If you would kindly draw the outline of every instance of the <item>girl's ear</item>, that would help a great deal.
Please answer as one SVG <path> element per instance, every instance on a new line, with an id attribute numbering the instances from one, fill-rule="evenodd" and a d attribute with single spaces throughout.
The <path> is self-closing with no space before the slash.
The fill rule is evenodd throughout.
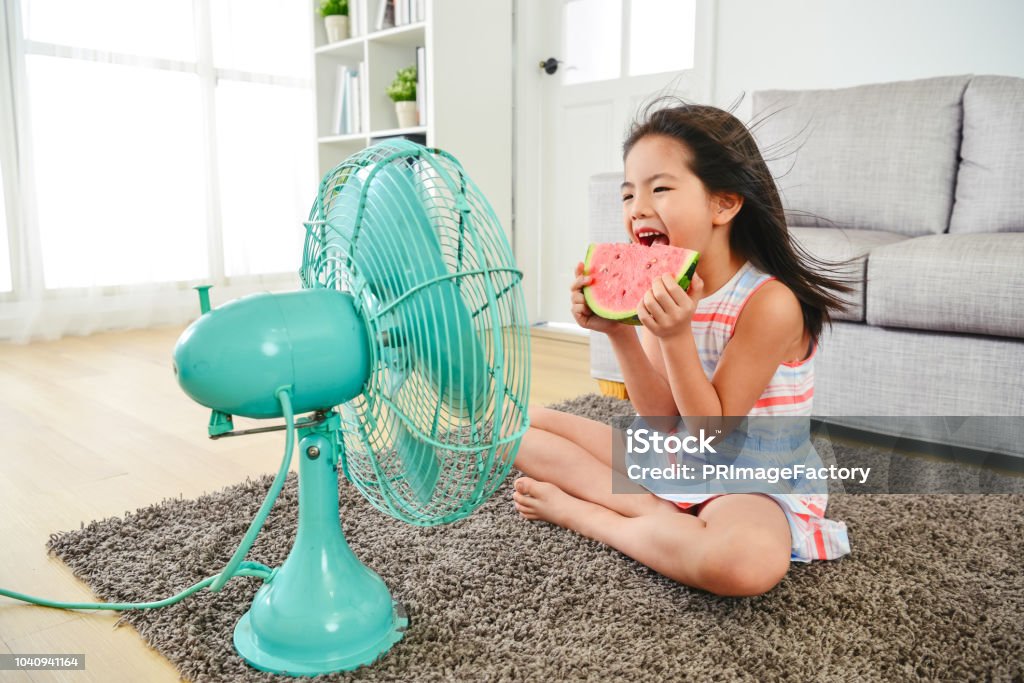
<path id="1" fill-rule="evenodd" d="M 742 195 L 734 193 L 720 193 L 715 195 L 712 200 L 712 211 L 713 209 L 712 221 L 713 225 L 723 225 L 728 224 L 732 220 L 742 207 L 744 201 Z"/>

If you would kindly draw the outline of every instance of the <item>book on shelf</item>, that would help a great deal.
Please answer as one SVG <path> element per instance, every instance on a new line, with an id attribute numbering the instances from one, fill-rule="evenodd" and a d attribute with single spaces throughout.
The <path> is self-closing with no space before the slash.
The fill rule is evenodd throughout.
<path id="1" fill-rule="evenodd" d="M 381 0 L 392 7 L 393 26 L 402 26 L 422 22 L 426 20 L 426 4 L 425 0 Z"/>
<path id="2" fill-rule="evenodd" d="M 378 31 L 422 22 L 426 20 L 426 0 L 380 0 L 377 6 L 377 15 L 374 24 L 374 30 Z"/>
<path id="3" fill-rule="evenodd" d="M 360 117 L 361 109 L 359 105 L 359 95 L 360 91 L 359 82 L 360 79 L 358 70 L 351 70 L 348 82 L 348 89 L 346 93 L 346 97 L 348 105 L 347 133 L 357 133 L 361 131 Z"/>
<path id="4" fill-rule="evenodd" d="M 378 31 L 396 26 L 395 19 L 395 9 L 394 0 L 380 0 L 378 4 L 378 14 L 375 27 Z"/>
<path id="5" fill-rule="evenodd" d="M 335 135 L 342 135 L 361 133 L 366 126 L 368 117 L 365 109 L 366 97 L 365 65 L 361 61 L 357 68 L 353 68 L 347 65 L 339 65 L 337 69 L 335 106 L 331 132 Z"/>
<path id="6" fill-rule="evenodd" d="M 342 134 L 342 123 L 344 116 L 346 116 L 344 109 L 345 103 L 346 82 L 348 77 L 348 68 L 342 65 L 337 67 L 336 73 L 335 96 L 333 114 L 330 131 L 331 135 L 337 135 Z"/>
<path id="7" fill-rule="evenodd" d="M 416 51 L 417 81 L 416 86 L 416 97 L 418 120 L 418 125 L 423 126 L 427 125 L 427 101 L 426 52 L 424 46 L 417 46 Z"/>
<path id="8" fill-rule="evenodd" d="M 365 62 L 361 61 L 359 64 L 359 87 L 357 90 L 357 101 L 360 114 L 360 123 L 359 132 L 365 132 L 369 130 L 369 94 L 367 72 Z"/>
<path id="9" fill-rule="evenodd" d="M 363 16 L 365 9 L 365 0 L 349 0 L 349 15 L 350 33 L 352 37 L 356 37 L 362 34 Z"/>

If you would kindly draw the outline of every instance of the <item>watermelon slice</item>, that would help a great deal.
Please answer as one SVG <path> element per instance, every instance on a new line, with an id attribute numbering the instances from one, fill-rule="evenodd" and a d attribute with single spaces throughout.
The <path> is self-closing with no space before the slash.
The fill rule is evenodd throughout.
<path id="1" fill-rule="evenodd" d="M 637 308 L 643 297 L 650 288 L 654 278 L 666 273 L 671 275 L 684 290 L 688 288 L 699 258 L 698 252 L 687 249 L 658 244 L 647 246 L 637 243 L 596 243 L 589 246 L 584 263 L 584 273 L 593 277 L 593 282 L 582 289 L 588 305 L 595 314 L 603 318 L 638 325 Z"/>

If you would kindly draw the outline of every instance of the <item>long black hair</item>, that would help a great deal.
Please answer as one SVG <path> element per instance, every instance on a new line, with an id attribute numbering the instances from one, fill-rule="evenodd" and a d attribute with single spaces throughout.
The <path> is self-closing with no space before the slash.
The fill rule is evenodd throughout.
<path id="1" fill-rule="evenodd" d="M 689 151 L 689 170 L 700 179 L 709 193 L 734 193 L 743 197 L 743 205 L 732 221 L 730 247 L 762 271 L 775 277 L 790 288 L 800 303 L 806 328 L 814 341 L 818 341 L 824 325 L 831 323 L 830 311 L 845 308 L 840 294 L 852 291 L 837 273 L 847 262 L 833 263 L 813 257 L 791 238 L 776 183 L 752 135 L 745 125 L 729 112 L 713 106 L 689 104 L 672 97 L 661 97 L 642 108 L 637 118 L 631 125 L 623 145 L 623 159 L 641 138 L 658 135 L 677 140 Z"/>

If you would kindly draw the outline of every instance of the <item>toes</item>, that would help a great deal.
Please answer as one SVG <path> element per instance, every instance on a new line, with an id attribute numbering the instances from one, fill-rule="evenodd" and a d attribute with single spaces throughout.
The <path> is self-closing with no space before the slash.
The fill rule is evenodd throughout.
<path id="1" fill-rule="evenodd" d="M 536 513 L 530 506 L 524 505 L 515 501 L 514 506 L 517 511 L 524 518 L 528 520 L 535 520 L 539 518 Z"/>
<path id="2" fill-rule="evenodd" d="M 519 477 L 514 483 L 514 487 L 517 492 L 523 495 L 531 495 L 531 492 L 536 481 L 529 477 Z"/>

